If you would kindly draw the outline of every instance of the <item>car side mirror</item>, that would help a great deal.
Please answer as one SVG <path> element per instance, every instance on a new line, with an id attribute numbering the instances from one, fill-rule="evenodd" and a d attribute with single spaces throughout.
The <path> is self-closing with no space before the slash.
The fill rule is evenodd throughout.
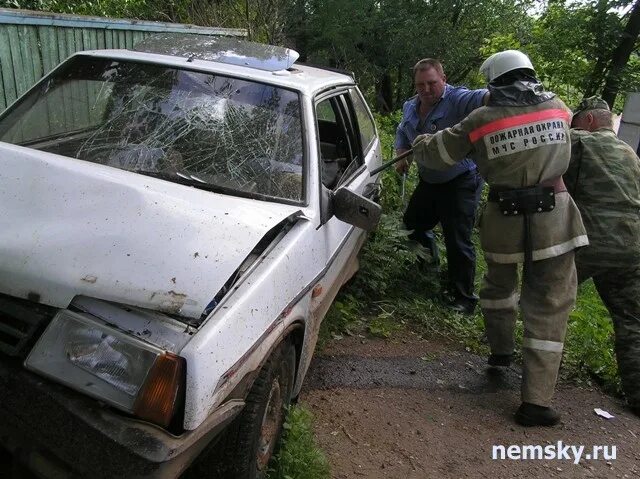
<path id="1" fill-rule="evenodd" d="M 320 207 L 321 213 L 321 224 L 323 225 L 327 223 L 334 215 L 333 204 L 333 191 L 322 185 L 321 194 L 321 203 Z"/>
<path id="2" fill-rule="evenodd" d="M 363 229 L 367 231 L 371 231 L 375 229 L 381 217 L 382 209 L 380 205 L 352 191 L 345 187 L 340 187 L 335 191 L 331 202 L 334 215 L 340 220 L 352 225 Z"/>

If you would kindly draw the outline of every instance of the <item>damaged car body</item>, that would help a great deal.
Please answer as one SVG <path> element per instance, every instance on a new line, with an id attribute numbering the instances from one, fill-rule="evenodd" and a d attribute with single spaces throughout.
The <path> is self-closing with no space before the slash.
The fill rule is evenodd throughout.
<path id="1" fill-rule="evenodd" d="M 295 63 L 297 54 L 292 50 L 234 40 L 172 35 L 148 38 L 133 50 L 82 51 L 61 64 L 0 115 L 0 412 L 0 446 L 11 455 L 16 468 L 26 468 L 42 477 L 178 477 L 184 474 L 248 478 L 263 477 L 282 429 L 286 406 L 299 394 L 316 342 L 320 324 L 339 289 L 357 270 L 357 253 L 380 217 L 378 179 L 367 172 L 381 163 L 380 143 L 371 114 L 351 75 Z"/>

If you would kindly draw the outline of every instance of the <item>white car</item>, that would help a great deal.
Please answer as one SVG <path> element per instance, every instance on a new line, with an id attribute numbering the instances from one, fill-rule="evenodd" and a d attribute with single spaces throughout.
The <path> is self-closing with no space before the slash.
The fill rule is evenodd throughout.
<path id="1" fill-rule="evenodd" d="M 294 63 L 298 55 L 292 50 L 229 39 L 200 38 L 189 35 L 150 37 L 134 50 L 81 51 L 64 62 L 0 115 L 0 447 L 15 463 L 45 477 L 179 477 L 186 469 L 222 477 L 263 478 L 281 431 L 286 405 L 298 395 L 316 343 L 320 323 L 340 287 L 357 270 L 357 252 L 380 216 L 377 176 L 368 172 L 381 164 L 380 141 L 370 112 L 351 75 Z"/>

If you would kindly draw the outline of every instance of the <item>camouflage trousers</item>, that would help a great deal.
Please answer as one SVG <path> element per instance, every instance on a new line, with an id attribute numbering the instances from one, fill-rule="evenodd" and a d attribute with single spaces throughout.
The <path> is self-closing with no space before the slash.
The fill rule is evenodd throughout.
<path id="1" fill-rule="evenodd" d="M 633 407 L 640 407 L 640 265 L 632 266 L 606 267 L 595 265 L 591 262 L 583 261 L 578 253 L 576 263 L 579 284 L 592 277 L 596 288 L 612 319 L 615 335 L 615 351 L 620 375 L 624 392 L 628 402 Z"/>
<path id="2" fill-rule="evenodd" d="M 569 313 L 575 303 L 577 286 L 574 252 L 571 251 L 560 256 L 533 262 L 530 270 L 524 271 L 520 297 L 518 293 L 518 264 L 507 264 L 487 262 L 487 270 L 480 291 L 480 301 L 491 352 L 495 354 L 512 354 L 515 346 L 514 330 L 519 303 L 523 313 L 524 335 L 522 347 L 523 355 L 523 373 L 521 391 L 522 401 L 542 406 L 549 406 L 553 396 L 562 355 Z"/>

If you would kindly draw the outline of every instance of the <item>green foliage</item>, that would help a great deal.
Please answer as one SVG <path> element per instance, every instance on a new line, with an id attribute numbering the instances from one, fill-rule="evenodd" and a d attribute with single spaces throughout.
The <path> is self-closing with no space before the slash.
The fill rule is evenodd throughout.
<path id="1" fill-rule="evenodd" d="M 48 2 L 45 0 L 0 0 L 0 8 L 13 8 L 29 10 L 46 10 L 45 6 Z"/>
<path id="2" fill-rule="evenodd" d="M 48 11 L 56 13 L 61 13 L 83 15 L 90 15 L 110 17 L 121 17 L 157 20 L 160 10 L 155 9 L 156 5 L 152 2 L 145 2 L 145 0 L 88 0 L 76 2 L 70 2 L 63 0 L 0 0 L 0 6 L 7 8 L 17 8 Z"/>
<path id="3" fill-rule="evenodd" d="M 386 310 L 384 306 L 380 306 L 381 312 L 375 317 L 370 320 L 367 325 L 367 330 L 371 335 L 384 338 L 390 337 L 393 333 L 401 328 L 401 324 L 396 321 L 394 308 Z"/>
<path id="4" fill-rule="evenodd" d="M 292 0 L 221 0 L 213 2 L 206 0 L 84 0 L 76 2 L 70 2 L 66 0 L 0 0 L 0 7 L 47 11 L 55 13 L 123 18 L 191 24 L 231 28 L 246 28 L 249 39 L 274 44 L 281 44 L 285 42 L 284 33 L 288 16 L 293 6 Z"/>
<path id="5" fill-rule="evenodd" d="M 362 319 L 362 305 L 357 298 L 344 290 L 336 299 L 327 313 L 322 324 L 319 335 L 318 344 L 320 348 L 331 339 L 341 339 L 343 334 L 353 335 L 353 329 L 361 329 Z"/>
<path id="6" fill-rule="evenodd" d="M 470 86 L 480 86 L 469 82 L 476 77 L 469 74 L 479 67 L 483 59 L 479 54 L 478 47 L 482 40 L 499 31 L 504 33 L 515 32 L 527 17 L 526 10 L 531 1 L 490 0 L 481 2 L 461 2 L 457 0 L 445 0 L 437 2 L 408 2 L 401 0 L 356 0 L 348 2 L 341 0 L 309 0 L 307 12 L 307 53 L 313 61 L 354 70 L 361 84 L 375 87 L 363 89 L 368 93 L 375 91 L 376 96 L 369 95 L 369 99 L 380 103 L 386 84 L 396 91 L 395 98 L 387 98 L 385 103 L 392 102 L 391 109 L 399 108 L 400 103 L 413 92 L 411 68 L 418 59 L 426 57 L 440 58 L 443 62 L 449 79 L 452 83 L 466 83 Z"/>
<path id="7" fill-rule="evenodd" d="M 31 9 L 67 13 L 152 20 L 246 29 L 249 39 L 288 46 L 298 50 L 305 61 L 353 70 L 365 96 L 382 111 L 396 110 L 413 92 L 411 68 L 419 58 L 432 57 L 443 60 L 449 82 L 475 88 L 485 85 L 477 69 L 488 55 L 507 48 L 521 49 L 530 55 L 538 73 L 549 89 L 557 93 L 572 107 L 583 97 L 601 92 L 612 58 L 628 20 L 631 0 L 595 0 L 538 2 L 534 0 L 488 0 L 480 2 L 463 2 L 459 0 L 441 0 L 437 2 L 409 2 L 402 0 L 219 0 L 85 0 L 74 2 L 63 0 L 0 0 L 0 7 Z M 640 89 L 640 62 L 636 50 L 622 74 L 621 93 Z"/>
<path id="8" fill-rule="evenodd" d="M 588 0 L 579 2 L 556 1 L 548 3 L 538 16 L 529 15 L 517 34 L 508 34 L 498 31 L 486 39 L 480 50 L 484 57 L 505 49 L 520 49 L 529 55 L 539 77 L 550 90 L 558 94 L 570 107 L 574 106 L 585 96 L 601 93 L 612 55 L 622 34 L 627 18 L 621 14 L 622 9 L 633 2 L 626 0 Z M 637 55 L 633 55 L 622 77 L 621 91 L 636 91 L 640 85 L 640 67 Z M 616 104 L 618 111 L 623 106 Z"/>
<path id="9" fill-rule="evenodd" d="M 572 106 L 578 103 L 592 82 L 601 83 L 604 70 L 600 62 L 611 55 L 621 28 L 620 20 L 617 14 L 607 11 L 604 7 L 605 2 L 600 1 L 596 3 L 568 4 L 561 2 L 550 4 L 542 17 L 534 25 L 531 31 L 530 41 L 526 48 L 532 59 L 540 77 L 551 90 L 561 95 L 566 102 Z"/>
<path id="10" fill-rule="evenodd" d="M 343 289 L 327 314 L 321 328 L 320 341 L 321 345 L 329 339 L 345 333 L 350 334 L 363 328 L 378 336 L 386 336 L 395 329 L 389 322 L 403 313 L 395 308 L 394 299 L 401 299 L 407 295 L 416 294 L 417 289 L 437 295 L 437 280 L 436 273 L 422 274 L 417 267 L 418 257 L 425 261 L 430 261 L 428 253 L 407 241 L 407 232 L 401 229 L 401 217 L 399 211 L 394 211 L 383 216 L 378 228 L 362 250 L 360 258 L 360 267 L 364 274 L 357 274 L 351 282 Z M 388 313 L 395 310 L 393 316 Z"/>
<path id="11" fill-rule="evenodd" d="M 302 406 L 294 406 L 290 408 L 284 428 L 283 444 L 274 461 L 274 467 L 270 470 L 268 475 L 269 479 L 327 479 L 331 477 L 328 461 L 322 452 L 317 446 L 314 439 L 312 424 L 313 419 L 311 413 Z"/>

